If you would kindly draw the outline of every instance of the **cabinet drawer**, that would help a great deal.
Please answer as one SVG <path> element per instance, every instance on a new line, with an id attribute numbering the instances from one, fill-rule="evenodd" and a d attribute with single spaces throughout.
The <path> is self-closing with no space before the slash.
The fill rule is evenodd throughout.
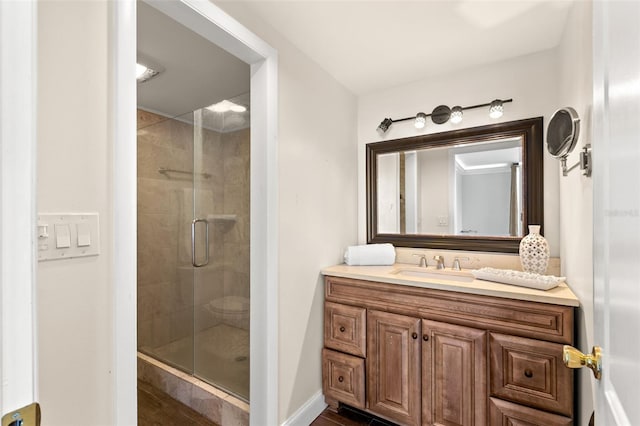
<path id="1" fill-rule="evenodd" d="M 366 309 L 357 307 L 328 302 L 325 302 L 325 309 L 324 332 L 324 342 L 326 347 L 361 357 L 366 357 Z"/>
<path id="2" fill-rule="evenodd" d="M 573 408 L 573 372 L 564 366 L 562 359 L 562 345 L 553 343 L 517 337 L 490 333 L 490 391 L 491 395 L 537 408 L 554 412 L 568 416 L 572 416 Z"/>
<path id="3" fill-rule="evenodd" d="M 572 419 L 554 414 L 545 412 L 528 407 L 493 398 L 490 398 L 489 411 L 490 409 L 490 426 L 514 425 L 529 426 L 569 426 L 573 425 Z"/>
<path id="4" fill-rule="evenodd" d="M 357 408 L 365 408 L 365 363 L 364 359 L 323 348 L 322 356 L 323 366 L 323 391 L 325 396 L 340 401 Z"/>

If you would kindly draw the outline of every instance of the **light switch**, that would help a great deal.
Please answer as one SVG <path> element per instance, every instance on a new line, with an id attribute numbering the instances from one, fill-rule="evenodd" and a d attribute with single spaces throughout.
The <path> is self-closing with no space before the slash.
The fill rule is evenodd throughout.
<path id="1" fill-rule="evenodd" d="M 38 213 L 37 236 L 38 261 L 65 260 L 81 257 L 96 256 L 100 254 L 99 214 L 94 212 L 78 213 Z"/>
<path id="2" fill-rule="evenodd" d="M 38 222 L 38 238 L 45 239 L 49 237 L 48 232 L 48 226 L 46 223 Z"/>
<path id="3" fill-rule="evenodd" d="M 91 245 L 91 237 L 90 228 L 87 223 L 79 223 L 76 225 L 77 237 L 77 247 L 87 247 Z"/>
<path id="4" fill-rule="evenodd" d="M 70 230 L 68 224 L 55 224 L 56 244 L 56 248 L 60 249 L 61 248 L 69 248 L 71 245 Z"/>

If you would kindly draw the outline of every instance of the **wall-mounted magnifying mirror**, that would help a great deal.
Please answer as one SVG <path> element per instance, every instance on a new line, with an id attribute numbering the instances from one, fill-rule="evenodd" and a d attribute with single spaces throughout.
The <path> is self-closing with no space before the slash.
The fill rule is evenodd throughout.
<path id="1" fill-rule="evenodd" d="M 572 152 L 576 145 L 579 138 L 580 130 L 580 119 L 576 111 L 570 107 L 565 107 L 555 112 L 552 117 L 548 126 L 547 133 L 547 147 L 550 154 L 561 161 L 563 176 L 567 176 L 570 171 L 579 166 L 585 176 L 591 176 L 591 166 L 590 145 L 586 145 L 582 150 L 580 157 L 580 162 L 567 169 L 567 157 Z"/>

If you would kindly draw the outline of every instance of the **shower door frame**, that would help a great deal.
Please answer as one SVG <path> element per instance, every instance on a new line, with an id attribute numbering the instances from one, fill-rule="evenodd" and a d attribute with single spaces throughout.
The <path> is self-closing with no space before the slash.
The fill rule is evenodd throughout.
<path id="1" fill-rule="evenodd" d="M 250 320 L 250 424 L 278 424 L 278 296 L 277 125 L 277 65 L 277 51 L 208 0 L 182 0 L 176 1 L 142 0 L 251 66 L 251 176 L 250 291 L 251 295 Z M 136 39 L 136 0 L 122 0 L 110 3 L 112 16 L 111 25 L 111 67 L 113 82 L 110 92 L 113 129 L 113 168 L 117 167 L 118 173 L 113 173 L 114 249 L 114 274 L 113 297 L 114 343 L 113 354 L 115 399 L 114 416 L 115 424 L 133 424 L 137 421 L 136 392 L 136 220 L 136 138 L 135 109 L 137 104 L 135 79 L 136 45 L 130 41 Z"/>

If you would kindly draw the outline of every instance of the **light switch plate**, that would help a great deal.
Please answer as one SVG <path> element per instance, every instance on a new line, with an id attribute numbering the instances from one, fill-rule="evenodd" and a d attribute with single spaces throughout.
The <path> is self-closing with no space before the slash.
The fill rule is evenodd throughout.
<path id="1" fill-rule="evenodd" d="M 38 216 L 38 261 L 66 259 L 89 256 L 95 256 L 100 254 L 99 219 L 98 213 L 40 213 Z M 68 228 L 69 247 L 57 248 L 57 230 Z M 48 232 L 41 232 L 43 228 L 48 230 Z"/>

